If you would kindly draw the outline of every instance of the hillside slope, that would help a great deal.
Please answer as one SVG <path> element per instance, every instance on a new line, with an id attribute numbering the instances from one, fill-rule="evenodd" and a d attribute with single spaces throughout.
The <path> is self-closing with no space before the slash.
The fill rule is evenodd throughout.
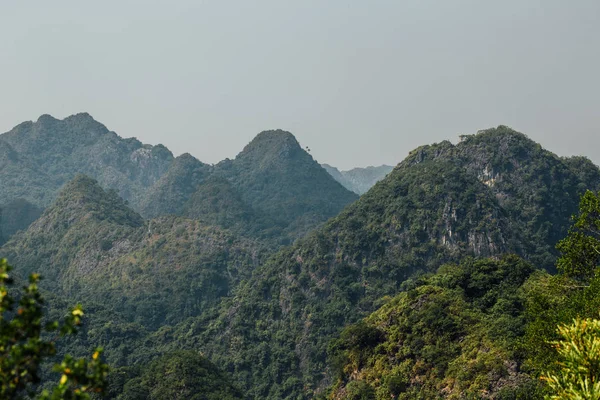
<path id="1" fill-rule="evenodd" d="M 302 149 L 292 134 L 281 130 L 262 132 L 253 139 L 234 160 L 225 160 L 215 166 L 215 175 L 224 177 L 230 181 L 232 186 L 252 209 L 272 220 L 284 229 L 284 234 L 291 240 L 302 236 L 317 225 L 336 215 L 347 205 L 356 200 L 358 196 L 346 189 L 329 175 L 307 152 Z"/>
<path id="2" fill-rule="evenodd" d="M 251 241 L 238 239 L 229 232 L 193 220 L 172 216 L 145 221 L 125 204 L 114 191 L 104 191 L 95 180 L 80 174 L 64 188 L 55 202 L 24 232 L 19 233 L 1 248 L 0 252 L 18 266 L 21 273 L 40 272 L 45 278 L 46 286 L 84 304 L 96 302 L 112 308 L 132 321 L 138 322 L 149 328 L 155 328 L 166 322 L 172 323 L 194 315 L 199 315 L 224 296 L 228 296 L 242 279 L 247 278 L 262 258 L 262 245 Z"/>
<path id="3" fill-rule="evenodd" d="M 569 228 L 569 215 L 576 210 L 579 196 L 584 188 L 598 189 L 597 168 L 591 164 L 587 174 L 576 174 L 568 161 L 549 153 L 523 135 L 504 127 L 479 133 L 456 146 L 448 142 L 419 148 L 367 193 L 324 226 L 292 247 L 283 250 L 257 269 L 251 280 L 243 286 L 220 319 L 206 330 L 197 332 L 208 343 L 204 350 L 220 365 L 225 365 L 250 392 L 254 398 L 310 398 L 314 390 L 321 391 L 330 379 L 324 357 L 328 342 L 346 324 L 355 322 L 377 308 L 383 296 L 397 294 L 406 280 L 415 274 L 436 270 L 443 263 L 456 262 L 466 256 L 485 257 L 516 253 L 542 267 L 551 268 L 554 263 L 554 239 Z M 546 223 L 543 218 L 551 218 L 551 223 Z"/>
<path id="4" fill-rule="evenodd" d="M 488 399 L 533 398 L 538 383 L 521 369 L 525 355 L 519 349 L 518 340 L 524 335 L 526 322 L 522 312 L 526 302 L 522 288 L 534 270 L 532 266 L 513 256 L 507 256 L 500 260 L 482 259 L 478 260 L 466 259 L 459 265 L 445 265 L 436 273 L 418 280 L 413 287 L 386 302 L 384 306 L 356 324 L 346 327 L 331 344 L 328 351 L 336 382 L 328 398 L 334 400 L 362 398 L 381 399 L 444 399 L 467 398 Z"/>

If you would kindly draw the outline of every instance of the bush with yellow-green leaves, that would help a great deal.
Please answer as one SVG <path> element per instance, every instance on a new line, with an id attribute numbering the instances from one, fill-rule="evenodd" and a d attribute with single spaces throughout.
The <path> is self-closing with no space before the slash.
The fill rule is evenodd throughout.
<path id="1" fill-rule="evenodd" d="M 21 293 L 16 300 L 11 287 L 13 280 L 9 274 L 12 269 L 5 259 L 0 259 L 0 399 L 18 399 L 35 397 L 40 381 L 40 369 L 44 360 L 56 354 L 55 340 L 62 336 L 75 334 L 84 314 L 80 306 L 73 307 L 62 323 L 55 321 L 43 323 L 43 308 L 44 302 L 37 285 L 40 278 L 38 274 L 30 275 L 28 285 L 23 288 Z M 54 371 L 60 373 L 59 381 L 50 389 L 37 394 L 37 398 L 44 400 L 76 399 L 81 400 L 89 399 L 91 393 L 103 393 L 107 383 L 108 366 L 102 361 L 102 349 L 96 349 L 90 359 L 75 359 L 67 355 L 60 364 L 55 365 Z"/>
<path id="2" fill-rule="evenodd" d="M 553 393 L 545 397 L 549 400 L 569 399 L 574 400 L 591 400 L 600 399 L 600 320 L 587 318 L 583 319 L 576 318 L 572 324 L 558 326 L 558 330 L 561 340 L 553 343 L 559 355 L 559 362 L 560 368 L 555 372 L 545 374 L 542 378 L 550 388 Z"/>

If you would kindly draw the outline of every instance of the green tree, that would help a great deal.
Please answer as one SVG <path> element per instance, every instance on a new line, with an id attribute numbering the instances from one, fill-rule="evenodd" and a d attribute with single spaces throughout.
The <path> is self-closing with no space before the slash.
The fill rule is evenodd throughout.
<path id="1" fill-rule="evenodd" d="M 559 325 L 558 330 L 561 340 L 553 342 L 559 356 L 560 369 L 556 372 L 547 373 L 541 377 L 550 387 L 552 394 L 545 396 L 547 400 L 571 399 L 576 400 L 595 400 L 600 399 L 600 320 L 587 318 L 583 319 L 577 318 L 571 324 Z"/>
<path id="2" fill-rule="evenodd" d="M 5 259 L 0 259 L 0 399 L 20 399 L 34 396 L 36 385 L 40 383 L 40 371 L 43 361 L 56 354 L 55 340 L 59 337 L 76 333 L 84 314 L 80 305 L 73 308 L 66 317 L 62 324 L 56 321 L 43 323 L 43 309 L 44 301 L 38 289 L 39 274 L 30 275 L 28 285 L 24 287 L 19 299 L 14 298 L 10 285 L 14 282 L 9 274 L 12 269 Z M 102 360 L 102 349 L 96 349 L 90 360 L 73 358 L 67 355 L 60 364 L 55 365 L 54 369 L 61 377 L 51 390 L 45 390 L 37 397 L 42 400 L 80 399 L 90 399 L 90 393 L 103 393 L 106 386 L 108 367 Z M 50 336 L 50 340 L 45 339 Z"/>
<path id="3" fill-rule="evenodd" d="M 236 388 L 232 384 L 224 373 L 219 370 L 216 366 L 198 353 L 191 351 L 178 351 L 160 356 L 142 369 L 140 376 L 127 381 L 117 400 L 160 400 L 164 399 L 177 400 L 240 400 L 244 398 L 243 394 Z"/>
<path id="4" fill-rule="evenodd" d="M 558 261 L 557 266 L 558 270 L 567 276 L 580 279 L 588 280 L 592 278 L 596 275 L 596 270 L 600 262 L 600 193 L 596 194 L 588 190 L 581 198 L 579 209 L 579 215 L 574 218 L 574 224 L 570 229 L 567 237 L 559 242 L 557 247 L 562 254 Z"/>
<path id="5" fill-rule="evenodd" d="M 540 377 L 547 385 L 548 393 L 545 398 L 553 400 L 560 399 L 600 399 L 600 320 L 590 317 L 597 314 L 600 303 L 600 277 L 597 272 L 600 261 L 600 193 L 587 192 L 581 197 L 579 214 L 573 217 L 574 221 L 567 237 L 559 242 L 557 246 L 561 254 L 556 266 L 561 275 L 554 277 L 543 277 L 536 282 L 532 282 L 534 289 L 529 292 L 529 296 L 535 306 L 532 311 L 538 311 L 538 315 L 529 325 L 528 340 L 531 354 L 536 358 L 534 362 L 538 369 L 544 371 Z"/>

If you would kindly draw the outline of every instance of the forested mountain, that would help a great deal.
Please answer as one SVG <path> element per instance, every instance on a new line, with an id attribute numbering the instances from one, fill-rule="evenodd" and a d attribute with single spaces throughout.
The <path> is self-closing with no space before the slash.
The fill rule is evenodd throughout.
<path id="1" fill-rule="evenodd" d="M 521 339 L 532 331 L 527 307 L 543 307 L 550 276 L 535 269 L 555 270 L 556 242 L 566 235 L 582 193 L 600 189 L 600 170 L 584 157 L 560 158 L 518 132 L 502 126 L 463 137 L 458 145 L 446 142 L 418 148 L 360 198 L 340 185 L 301 148 L 290 132 L 268 130 L 258 135 L 236 158 L 209 167 L 187 154 L 167 161 L 164 170 L 128 200 L 100 180 L 76 174 L 52 199 L 42 215 L 0 249 L 22 275 L 35 270 L 42 273 L 51 304 L 67 299 L 82 302 L 91 317 L 78 339 L 67 346 L 75 354 L 82 354 L 93 345 L 102 345 L 113 368 L 110 398 L 188 398 L 204 388 L 218 398 L 306 399 L 324 396 L 332 399 L 417 398 L 462 398 L 513 399 L 540 389 L 531 374 L 533 360 L 548 358 L 545 352 L 524 359 Z M 160 381 L 174 367 L 183 371 L 179 382 Z M 21 201 L 24 215 L 35 215 L 36 209 Z M 274 252 L 278 245 L 300 237 L 294 244 Z"/>
<path id="2" fill-rule="evenodd" d="M 140 203 L 139 209 L 141 214 L 148 218 L 152 218 L 164 215 L 180 215 L 183 213 L 184 205 L 199 186 L 212 173 L 212 168 L 208 165 L 201 162 L 189 154 L 186 153 L 174 159 L 168 170 L 148 191 Z"/>
<path id="3" fill-rule="evenodd" d="M 89 114 L 83 113 L 60 120 L 44 114 L 35 122 L 24 122 L 0 136 L 0 181 L 4 185 L 0 197 L 0 204 L 4 204 L 17 198 L 22 198 L 40 207 L 46 207 L 52 202 L 61 186 L 70 180 L 78 173 L 86 174 L 95 178 L 106 188 L 116 189 L 120 196 L 134 204 L 138 201 L 145 188 L 155 183 L 167 170 L 173 159 L 173 155 L 163 145 L 153 146 L 145 145 L 134 138 L 123 139 L 92 118 Z"/>
<path id="4" fill-rule="evenodd" d="M 307 152 L 302 149 L 292 134 L 281 130 L 274 131 L 265 131 L 256 136 L 234 160 L 225 160 L 215 166 L 215 175 L 227 178 L 231 183 L 233 188 L 239 192 L 242 200 L 259 213 L 276 222 L 283 230 L 285 235 L 292 239 L 302 236 L 321 222 L 338 214 L 345 206 L 359 197 L 349 191 L 331 177 Z"/>
<path id="5" fill-rule="evenodd" d="M 360 195 L 365 193 L 376 183 L 385 177 L 394 167 L 387 165 L 376 166 L 378 167 L 371 166 L 364 168 L 355 168 L 345 171 L 341 171 L 334 167 L 327 164 L 321 164 L 322 167 L 335 179 L 348 189 Z"/>
<path id="6" fill-rule="evenodd" d="M 405 162 L 416 164 L 429 160 L 450 162 L 463 168 L 487 186 L 511 219 L 517 222 L 526 239 L 525 244 L 533 262 L 539 267 L 552 268 L 556 254 L 554 245 L 566 235 L 571 216 L 576 212 L 579 197 L 586 189 L 597 190 L 600 186 L 600 173 L 598 167 L 587 159 L 581 157 L 563 158 L 543 149 L 541 145 L 534 142 L 521 133 L 516 132 L 505 126 L 481 131 L 476 135 L 462 135 L 460 143 L 455 146 L 448 142 L 430 146 L 424 146 L 413 151 Z M 545 247 L 534 250 L 531 246 Z"/>
<path id="7" fill-rule="evenodd" d="M 284 249 L 258 268 L 249 282 L 240 289 L 230 307 L 204 334 L 207 354 L 236 375 L 255 398 L 281 398 L 311 395 L 312 391 L 323 389 L 331 379 L 326 366 L 325 351 L 330 340 L 342 326 L 356 321 L 376 309 L 384 296 L 396 294 L 411 275 L 434 270 L 444 263 L 459 260 L 466 256 L 487 257 L 513 252 L 535 263 L 536 267 L 553 268 L 556 254 L 553 250 L 557 240 L 566 233 L 580 196 L 585 188 L 598 189 L 598 168 L 584 159 L 576 161 L 587 168 L 585 174 L 572 170 L 572 160 L 562 159 L 546 151 L 523 135 L 502 126 L 466 138 L 455 146 L 448 142 L 416 149 L 383 180 L 326 225 L 292 247 Z"/>
<path id="8" fill-rule="evenodd" d="M 97 302 L 113 307 L 130 320 L 140 323 L 149 328 L 155 328 L 166 322 L 173 323 L 188 317 L 200 314 L 224 296 L 228 296 L 240 280 L 249 277 L 254 268 L 261 260 L 262 248 L 260 244 L 247 240 L 241 240 L 226 231 L 192 220 L 173 216 L 144 221 L 142 217 L 129 208 L 114 191 L 104 191 L 94 179 L 80 175 L 64 187 L 57 199 L 28 230 L 17 235 L 2 248 L 2 254 L 20 266 L 21 273 L 39 272 L 44 275 L 47 288 L 58 290 L 70 298 L 84 303 Z"/>
<path id="9" fill-rule="evenodd" d="M 4 185 L 0 198 L 0 209 L 12 202 L 24 200 L 37 207 L 44 208 L 50 205 L 63 185 L 80 172 L 97 180 L 103 188 L 116 190 L 120 196 L 131 204 L 132 208 L 147 218 L 170 215 L 189 216 L 203 215 L 210 223 L 235 230 L 239 233 L 266 238 L 277 244 L 293 241 L 337 213 L 357 197 L 334 180 L 300 146 L 292 134 L 284 131 L 266 131 L 260 134 L 233 160 L 226 160 L 213 167 L 205 164 L 188 154 L 174 158 L 170 151 L 161 145 L 153 146 L 143 144 L 134 138 L 123 139 L 87 114 L 83 113 L 59 120 L 45 114 L 35 122 L 24 122 L 0 137 L 0 181 Z M 237 211 L 226 207 L 215 211 L 218 215 L 207 215 L 208 208 L 196 202 L 207 188 L 201 184 L 210 176 L 227 180 L 231 186 L 231 195 L 243 203 L 238 205 L 249 213 L 260 215 L 260 219 L 247 219 L 240 224 L 230 220 L 237 220 Z M 15 229 L 9 228 L 3 238 L 8 239 Z M 18 229 L 27 227 L 24 219 Z M 191 196 L 200 191 L 193 201 Z"/>

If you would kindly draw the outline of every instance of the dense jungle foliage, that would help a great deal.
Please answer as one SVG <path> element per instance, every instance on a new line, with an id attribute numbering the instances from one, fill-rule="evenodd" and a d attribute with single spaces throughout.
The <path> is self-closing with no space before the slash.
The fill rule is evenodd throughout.
<path id="1" fill-rule="evenodd" d="M 556 328 L 573 323 L 573 318 L 597 319 L 600 306 L 597 275 L 600 222 L 597 191 L 600 187 L 600 172 L 587 158 L 559 158 L 519 133 L 502 126 L 465 137 L 456 145 L 446 142 L 418 149 L 360 198 L 342 187 L 300 147 L 291 134 L 281 131 L 262 132 L 235 158 L 210 167 L 187 155 L 157 162 L 154 175 L 138 176 L 135 167 L 127 167 L 139 190 L 125 194 L 120 187 L 73 172 L 78 168 L 64 167 L 63 176 L 72 175 L 60 191 L 43 187 L 19 192 L 28 216 L 29 204 L 44 206 L 44 212 L 0 248 L 22 278 L 35 271 L 45 277 L 41 290 L 47 301 L 49 318 L 60 319 L 56 311 L 80 302 L 89 316 L 77 336 L 57 342 L 73 356 L 82 358 L 99 345 L 110 368 L 108 398 L 184 398 L 307 399 L 311 398 L 352 399 L 390 398 L 541 399 L 553 390 L 544 379 L 563 375 L 553 343 L 566 339 Z M 71 142 L 51 145 L 75 150 L 74 129 L 84 129 L 92 148 L 100 136 L 124 141 L 100 127 L 87 115 L 61 121 L 45 117 L 17 128 L 0 138 L 47 138 L 50 126 L 56 142 L 64 134 Z M 0 161 L 10 170 L 28 145 L 0 145 Z M 53 202 L 35 202 L 35 193 L 42 193 Z M 171 380 L 173 370 L 181 370 L 180 379 Z M 581 197 L 580 214 L 570 227 Z M 46 168 L 41 155 L 36 168 Z M 293 245 L 280 247 L 300 237 Z"/>

